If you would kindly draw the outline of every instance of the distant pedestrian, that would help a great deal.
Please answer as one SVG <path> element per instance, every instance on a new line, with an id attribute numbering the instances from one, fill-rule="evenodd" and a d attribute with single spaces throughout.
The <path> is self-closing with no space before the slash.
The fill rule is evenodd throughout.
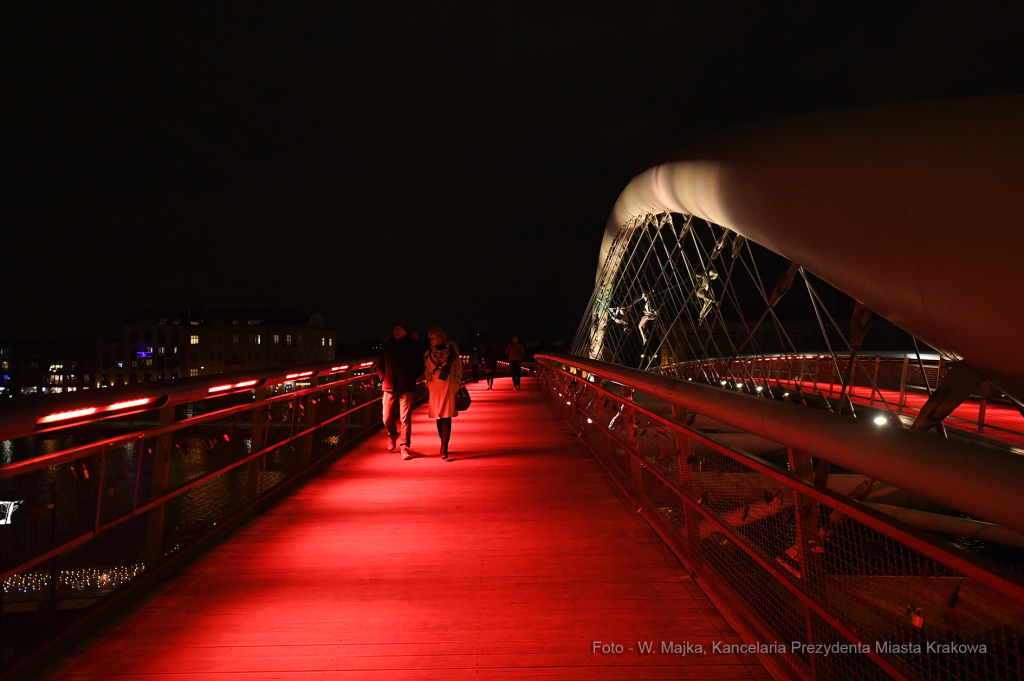
<path id="1" fill-rule="evenodd" d="M 519 390 L 521 382 L 521 363 L 525 355 L 525 349 L 518 341 L 518 336 L 514 335 L 511 342 L 506 348 L 505 353 L 509 362 L 513 385 L 513 390 Z"/>
<path id="2" fill-rule="evenodd" d="M 485 377 L 487 384 L 487 390 L 493 390 L 493 386 L 497 363 L 497 356 L 495 350 L 491 345 L 487 345 L 484 350 L 483 355 L 483 362 Z"/>
<path id="3" fill-rule="evenodd" d="M 393 335 L 386 340 L 377 361 L 377 373 L 382 381 L 382 404 L 383 420 L 388 436 L 388 452 L 394 452 L 400 441 L 402 458 L 407 460 L 412 458 L 409 452 L 411 441 L 411 415 L 416 384 L 423 371 L 422 357 L 414 337 L 405 325 L 396 325 L 393 330 Z M 400 425 L 400 431 L 395 425 Z"/>
<path id="4" fill-rule="evenodd" d="M 424 374 L 429 394 L 428 406 L 430 418 L 436 419 L 438 432 L 441 442 L 440 452 L 442 460 L 449 460 L 448 449 L 452 426 L 452 418 L 457 416 L 456 396 L 462 384 L 462 364 L 457 345 L 449 339 L 443 329 L 436 327 L 427 332 L 431 347 L 424 356 Z"/>
<path id="5" fill-rule="evenodd" d="M 478 373 L 481 362 L 481 354 L 477 346 L 474 346 L 471 351 L 469 357 L 469 361 L 473 378 L 473 382 L 477 383 L 479 379 Z"/>

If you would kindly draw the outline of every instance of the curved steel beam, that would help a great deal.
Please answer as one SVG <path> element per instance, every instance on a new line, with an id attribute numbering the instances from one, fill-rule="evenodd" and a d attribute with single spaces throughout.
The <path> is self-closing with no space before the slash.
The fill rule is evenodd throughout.
<path id="1" fill-rule="evenodd" d="M 1024 397 L 1024 321 L 1024 267 L 1024 97 L 1016 96 L 875 109 L 824 112 L 754 126 L 707 144 L 687 159 L 657 166 L 634 178 L 618 198 L 606 229 L 599 262 L 599 274 L 614 237 L 632 216 L 669 211 L 692 214 L 731 229 L 797 263 L 925 342 L 955 357 L 1009 393 Z"/>

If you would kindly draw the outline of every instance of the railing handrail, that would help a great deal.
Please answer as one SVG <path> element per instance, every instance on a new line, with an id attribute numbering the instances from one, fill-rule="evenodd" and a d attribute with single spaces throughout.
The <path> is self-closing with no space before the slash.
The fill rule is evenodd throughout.
<path id="1" fill-rule="evenodd" d="M 218 396 L 210 390 L 219 386 L 253 382 L 251 386 L 225 390 L 222 394 L 229 394 L 247 387 L 252 388 L 279 384 L 292 380 L 316 379 L 330 375 L 342 375 L 356 370 L 372 368 L 377 357 L 361 358 L 309 364 L 281 366 L 249 372 L 231 372 L 97 389 L 53 396 L 27 407 L 15 407 L 0 414 L 0 441 L 77 426 L 87 423 L 146 411 L 159 407 L 198 401 Z M 49 416 L 96 408 L 96 413 L 83 415 L 86 419 L 68 418 L 43 425 L 40 420 Z M 128 407 L 111 411 L 103 411 L 107 406 L 129 402 L 148 400 L 134 407 Z"/>
<path id="2" fill-rule="evenodd" d="M 241 404 L 205 413 L 184 419 L 162 426 L 148 426 L 109 438 L 83 444 L 47 454 L 0 466 L 0 481 L 56 465 L 87 457 L 105 448 L 116 447 L 134 440 L 152 438 L 203 422 L 225 417 L 236 413 L 253 409 L 253 402 Z M 266 406 L 278 401 L 289 400 L 319 391 L 327 387 L 337 387 L 366 380 L 366 374 L 342 378 L 343 379 L 264 398 L 261 404 Z"/>
<path id="3" fill-rule="evenodd" d="M 638 389 L 642 392 L 749 432 L 923 496 L 973 516 L 1024 533 L 1024 515 L 1019 513 L 1019 495 L 1024 486 L 1024 457 L 969 442 L 947 440 L 926 433 L 879 426 L 863 420 L 847 418 L 765 398 L 759 398 L 667 376 L 569 355 L 552 353 L 536 356 L 541 359 L 564 363 Z"/>

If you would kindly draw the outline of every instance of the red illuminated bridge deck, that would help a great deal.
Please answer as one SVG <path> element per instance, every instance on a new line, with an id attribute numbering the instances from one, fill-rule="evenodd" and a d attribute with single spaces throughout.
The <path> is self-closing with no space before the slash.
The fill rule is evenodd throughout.
<path id="1" fill-rule="evenodd" d="M 113 630 L 83 648 L 54 677 L 60 679 L 446 679 L 770 679 L 753 655 L 637 655 L 636 641 L 689 641 L 709 649 L 713 641 L 741 642 L 657 536 L 617 496 L 610 479 L 542 399 L 533 379 L 525 378 L 522 392 L 510 391 L 510 379 L 498 379 L 494 393 L 470 385 L 474 406 L 454 421 L 451 449 L 456 461 L 444 464 L 438 457 L 436 429 L 422 408 L 415 413 L 413 448 L 424 456 L 408 462 L 386 452 L 379 432 L 174 579 Z M 624 644 L 621 655 L 591 654 L 594 640 Z"/>

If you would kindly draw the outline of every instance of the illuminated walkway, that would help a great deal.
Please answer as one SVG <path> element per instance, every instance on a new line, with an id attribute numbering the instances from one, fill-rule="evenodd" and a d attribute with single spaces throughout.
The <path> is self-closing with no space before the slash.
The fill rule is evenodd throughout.
<path id="1" fill-rule="evenodd" d="M 524 379 L 524 390 L 512 393 L 509 379 L 499 379 L 494 393 L 472 386 L 473 407 L 454 421 L 451 464 L 438 458 L 436 430 L 423 409 L 416 411 L 413 444 L 425 456 L 408 462 L 386 452 L 378 433 L 173 580 L 125 621 L 64 668 L 58 679 L 478 679 L 717 679 L 770 678 L 752 655 L 639 655 L 628 650 L 640 640 L 702 643 L 741 642 L 655 535 L 613 492 L 609 478 L 542 399 L 533 379 Z M 622 655 L 591 654 L 594 640 L 624 644 Z"/>

